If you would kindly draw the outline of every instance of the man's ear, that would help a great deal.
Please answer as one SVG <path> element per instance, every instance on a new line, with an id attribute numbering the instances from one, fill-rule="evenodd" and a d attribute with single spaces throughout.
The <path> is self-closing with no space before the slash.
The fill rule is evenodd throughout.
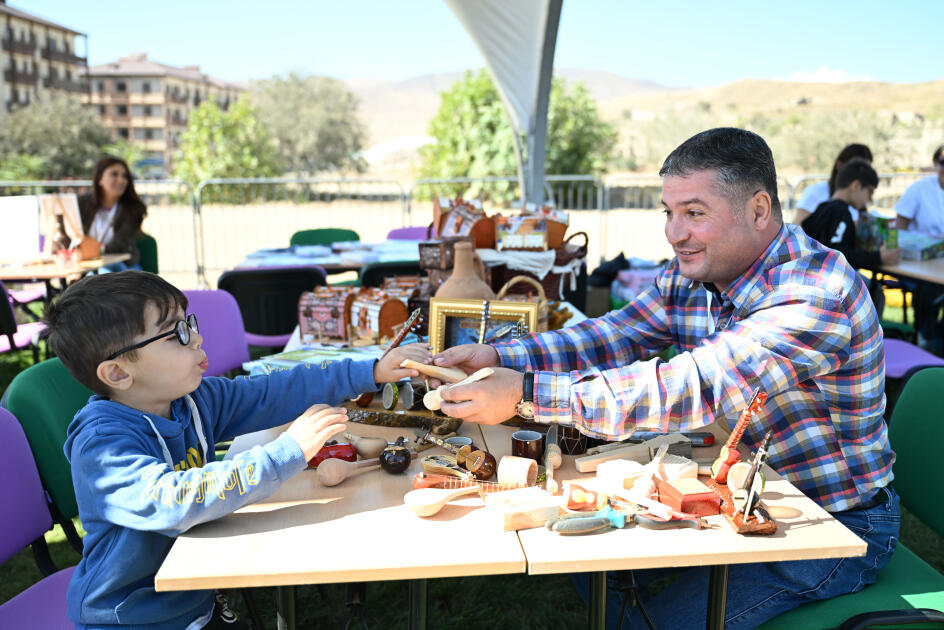
<path id="1" fill-rule="evenodd" d="M 126 390 L 133 384 L 133 376 L 126 371 L 118 361 L 114 360 L 107 360 L 100 363 L 97 368 L 96 373 L 100 381 L 104 383 L 109 388 L 117 391 Z"/>
<path id="2" fill-rule="evenodd" d="M 764 230 L 772 219 L 772 201 L 769 195 L 766 191 L 762 190 L 754 194 L 748 203 L 748 208 L 750 211 L 750 217 L 756 229 L 760 230 Z"/>

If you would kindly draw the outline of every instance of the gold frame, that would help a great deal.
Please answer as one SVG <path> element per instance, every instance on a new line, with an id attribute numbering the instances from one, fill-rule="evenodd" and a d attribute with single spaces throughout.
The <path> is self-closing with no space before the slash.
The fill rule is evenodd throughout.
<path id="1" fill-rule="evenodd" d="M 431 298 L 429 309 L 429 342 L 435 355 L 445 349 L 447 321 L 450 318 L 473 318 L 480 321 L 486 300 L 474 299 L 453 299 Z M 538 304 L 534 302 L 525 302 L 494 300 L 488 300 L 489 322 L 503 322 L 508 323 L 521 322 L 529 332 L 537 330 L 538 322 Z"/>

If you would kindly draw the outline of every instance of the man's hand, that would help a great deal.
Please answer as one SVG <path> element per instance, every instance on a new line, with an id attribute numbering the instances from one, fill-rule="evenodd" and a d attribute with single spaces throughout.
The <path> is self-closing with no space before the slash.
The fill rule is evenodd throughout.
<path id="1" fill-rule="evenodd" d="M 483 424 L 494 425 L 515 416 L 517 404 L 523 396 L 523 374 L 510 369 L 496 367 L 493 375 L 481 381 L 466 385 L 445 387 L 441 393 L 443 398 L 442 411 L 449 416 Z M 470 346 L 457 347 L 479 348 L 488 346 Z"/>
<path id="2" fill-rule="evenodd" d="M 375 383 L 396 382 L 418 376 L 419 372 L 414 369 L 401 368 L 399 364 L 408 359 L 421 363 L 429 363 L 431 356 L 428 345 L 421 342 L 395 348 L 375 364 L 373 374 Z"/>
<path id="3" fill-rule="evenodd" d="M 312 459 L 330 438 L 346 430 L 347 410 L 343 408 L 333 407 L 323 404 L 317 404 L 310 407 L 290 425 L 286 431 L 299 445 L 305 456 L 306 460 Z"/>
<path id="4" fill-rule="evenodd" d="M 484 344 L 465 344 L 447 349 L 432 358 L 435 366 L 459 368 L 467 374 L 471 374 L 484 367 L 497 367 L 499 363 L 499 357 L 497 352 L 492 346 Z M 429 378 L 430 387 L 435 388 L 443 383 L 437 379 Z"/>
<path id="5" fill-rule="evenodd" d="M 894 265 L 899 263 L 901 259 L 901 249 L 889 249 L 884 245 L 880 245 L 880 258 L 883 265 Z"/>

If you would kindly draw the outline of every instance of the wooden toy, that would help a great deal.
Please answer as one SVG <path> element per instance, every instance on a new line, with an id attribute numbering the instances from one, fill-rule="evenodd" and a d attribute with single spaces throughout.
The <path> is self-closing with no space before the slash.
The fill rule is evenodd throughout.
<path id="1" fill-rule="evenodd" d="M 385 410 L 393 410 L 396 406 L 399 399 L 399 388 L 398 383 L 385 383 L 382 390 L 382 404 Z"/>
<path id="2" fill-rule="evenodd" d="M 399 398 L 404 409 L 407 410 L 415 410 L 424 408 L 423 401 L 423 397 L 428 391 L 426 386 L 422 383 L 408 382 L 404 382 L 399 385 Z"/>
<path id="3" fill-rule="evenodd" d="M 693 479 L 697 479 L 698 475 L 698 466 L 692 459 L 668 453 L 663 459 L 660 469 L 660 474 L 664 479 L 669 480 L 688 478 Z"/>
<path id="4" fill-rule="evenodd" d="M 450 451 L 454 454 L 458 465 L 473 473 L 477 479 L 484 480 L 493 476 L 497 466 L 494 456 L 482 450 L 473 450 L 472 445 L 468 445 L 457 447 L 428 432 L 423 432 L 422 438 Z"/>
<path id="5" fill-rule="evenodd" d="M 452 385 L 444 385 L 434 390 L 427 392 L 423 399 L 424 405 L 431 410 L 440 410 L 442 401 L 441 391 L 443 388 L 457 385 L 464 385 L 482 380 L 492 375 L 495 371 L 491 368 L 487 367 L 481 369 L 457 382 L 452 383 Z"/>
<path id="6" fill-rule="evenodd" d="M 727 521 L 737 533 L 752 535 L 767 535 L 774 534 L 778 528 L 776 521 L 769 514 L 761 502 L 756 504 L 752 513 L 746 516 L 743 512 L 738 512 L 732 493 L 726 484 L 720 483 L 708 476 L 705 480 L 705 484 L 717 493 L 721 499 L 721 512 Z"/>
<path id="7" fill-rule="evenodd" d="M 545 439 L 545 450 L 544 463 L 546 474 L 546 480 L 545 487 L 551 494 L 556 494 L 559 488 L 559 484 L 554 478 L 554 471 L 562 464 L 562 455 L 560 447 L 557 444 L 557 424 L 552 424 L 548 430 Z"/>
<path id="8" fill-rule="evenodd" d="M 308 463 L 308 467 L 314 469 L 318 468 L 320 464 L 329 459 L 334 458 L 341 459 L 352 462 L 357 459 L 357 453 L 355 448 L 352 444 L 336 443 L 324 445 Z"/>
<path id="9" fill-rule="evenodd" d="M 658 480 L 657 484 L 660 502 L 678 511 L 701 516 L 710 516 L 720 513 L 720 498 L 713 490 L 697 479 L 686 478 L 669 481 Z"/>
<path id="10" fill-rule="evenodd" d="M 532 486 L 536 484 L 537 478 L 537 463 L 534 459 L 511 456 L 503 456 L 498 464 L 497 479 L 499 483 L 523 486 Z"/>
<path id="11" fill-rule="evenodd" d="M 455 489 L 435 488 L 425 488 L 409 491 L 404 496 L 404 502 L 414 514 L 423 517 L 433 516 L 437 513 L 449 502 L 457 498 L 471 494 L 481 494 L 481 490 L 477 485 L 464 488 Z"/>
<path id="12" fill-rule="evenodd" d="M 720 484 L 726 483 L 728 472 L 731 466 L 740 460 L 740 454 L 737 449 L 744 432 L 752 417 L 761 410 L 767 398 L 767 394 L 758 388 L 754 393 L 749 403 L 740 416 L 732 432 L 712 466 L 712 478 Z"/>
<path id="13" fill-rule="evenodd" d="M 323 486 L 334 486 L 339 484 L 350 476 L 356 473 L 359 469 L 378 467 L 381 465 L 379 459 L 362 460 L 354 462 L 334 458 L 324 460 L 318 467 L 316 471 L 316 476 Z"/>
<path id="14" fill-rule="evenodd" d="M 331 339 L 346 340 L 348 336 L 348 325 L 350 321 L 350 307 L 359 290 L 357 287 L 338 287 L 320 286 L 309 292 L 302 293 L 298 304 L 300 336 L 303 342 L 308 343 Z"/>
<path id="15" fill-rule="evenodd" d="M 412 456 L 409 450 L 404 445 L 405 440 L 402 436 L 397 438 L 395 443 L 384 448 L 379 457 L 380 464 L 385 471 L 392 474 L 397 474 L 401 473 L 408 468 L 412 460 Z"/>
<path id="16" fill-rule="evenodd" d="M 580 457 L 575 460 L 575 465 L 578 472 L 594 472 L 600 463 L 616 459 L 626 459 L 646 463 L 652 459 L 654 451 L 665 444 L 668 448 L 668 452 L 690 457 L 691 451 L 690 441 L 680 433 L 658 436 L 639 444 L 627 445 L 600 453 Z"/>
<path id="17" fill-rule="evenodd" d="M 767 456 L 767 449 L 773 433 L 769 430 L 756 452 L 750 468 L 740 488 L 732 492 L 737 511 L 749 514 L 753 511 L 756 502 L 763 491 L 765 483 L 765 478 L 760 468 Z"/>
<path id="18" fill-rule="evenodd" d="M 558 500 L 549 496 L 540 500 L 502 506 L 493 509 L 500 519 L 502 531 L 515 531 L 544 526 L 548 520 L 557 517 L 560 513 L 560 506 Z"/>
<path id="19" fill-rule="evenodd" d="M 414 309 L 404 322 L 398 333 L 394 337 L 386 349 L 381 356 L 381 358 L 385 357 L 394 349 L 400 345 L 405 337 L 413 330 L 420 326 L 421 313 L 420 309 Z M 355 402 L 360 407 L 368 407 L 374 396 L 374 392 L 366 392 L 358 397 Z"/>
<path id="20" fill-rule="evenodd" d="M 420 452 L 426 450 L 436 445 L 432 442 L 428 441 L 417 435 L 416 443 L 413 449 L 416 452 Z M 455 431 L 439 436 L 444 440 L 457 435 Z"/>
<path id="21" fill-rule="evenodd" d="M 564 487 L 564 494 L 566 497 L 565 508 L 573 510 L 600 510 L 607 502 L 607 495 L 596 490 L 591 489 L 585 485 L 573 482 L 565 482 Z"/>
<path id="22" fill-rule="evenodd" d="M 464 479 L 457 477 L 447 475 L 422 472 L 415 475 L 412 484 L 412 489 L 418 489 L 427 487 L 442 488 L 460 488 L 473 486 L 477 486 L 481 488 L 483 492 L 491 496 L 489 493 L 498 494 L 502 494 L 507 491 L 519 488 L 518 486 L 474 479 Z"/>
<path id="23" fill-rule="evenodd" d="M 631 460 L 618 459 L 604 462 L 597 467 L 596 476 L 599 481 L 604 487 L 608 488 L 631 489 L 635 480 L 643 474 L 644 466 L 638 462 Z"/>
<path id="24" fill-rule="evenodd" d="M 374 437 L 363 437 L 346 432 L 341 435 L 350 442 L 356 451 L 358 456 L 365 459 L 377 458 L 383 450 L 389 445 L 386 439 Z"/>
<path id="25" fill-rule="evenodd" d="M 371 338 L 378 342 L 383 337 L 395 337 L 393 326 L 404 323 L 408 318 L 409 312 L 406 306 L 398 299 L 391 297 L 380 289 L 363 289 L 352 301 L 350 309 L 350 322 L 358 336 Z"/>
<path id="26" fill-rule="evenodd" d="M 444 367 L 421 363 L 407 359 L 400 364 L 400 367 L 414 369 L 426 376 L 436 378 L 446 383 L 455 383 L 465 379 L 469 376 L 460 369 Z"/>
<path id="27" fill-rule="evenodd" d="M 656 490 L 654 479 L 655 475 L 659 473 L 662 461 L 667 452 L 669 444 L 663 443 L 656 454 L 650 462 L 644 466 L 643 473 L 633 483 L 632 487 L 629 492 L 632 497 L 652 497 Z"/>
<path id="28" fill-rule="evenodd" d="M 425 456 L 421 461 L 422 468 L 425 473 L 455 476 L 467 480 L 474 480 L 475 478 L 472 473 L 458 465 L 454 457 L 439 455 Z"/>

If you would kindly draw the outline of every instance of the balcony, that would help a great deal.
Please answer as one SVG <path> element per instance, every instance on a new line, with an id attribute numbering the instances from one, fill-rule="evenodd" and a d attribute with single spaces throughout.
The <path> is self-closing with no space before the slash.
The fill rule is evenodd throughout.
<path id="1" fill-rule="evenodd" d="M 86 65 L 87 59 L 84 57 L 80 57 L 74 54 L 70 51 L 63 51 L 47 47 L 41 50 L 41 57 L 50 61 L 56 61 L 74 65 Z"/>
<path id="2" fill-rule="evenodd" d="M 12 84 L 29 85 L 35 86 L 38 81 L 38 70 L 27 71 L 8 69 L 5 70 L 3 75 L 5 81 Z"/>
<path id="3" fill-rule="evenodd" d="M 28 40 L 20 39 L 14 39 L 8 36 L 2 39 L 2 48 L 13 53 L 18 53 L 22 54 L 33 55 L 38 45 L 35 36 L 30 37 Z"/>
<path id="4" fill-rule="evenodd" d="M 167 95 L 168 99 L 172 102 L 179 103 L 187 103 L 189 100 L 189 96 L 187 93 L 181 92 L 174 90 L 168 90 Z"/>
<path id="5" fill-rule="evenodd" d="M 187 117 L 179 115 L 173 115 L 168 118 L 170 124 L 174 125 L 185 126 L 189 123 Z"/>
<path id="6" fill-rule="evenodd" d="M 89 89 L 89 83 L 87 79 L 77 79 L 73 80 L 57 77 L 47 76 L 43 78 L 43 87 L 53 89 L 57 89 L 77 93 L 87 93 Z"/>

